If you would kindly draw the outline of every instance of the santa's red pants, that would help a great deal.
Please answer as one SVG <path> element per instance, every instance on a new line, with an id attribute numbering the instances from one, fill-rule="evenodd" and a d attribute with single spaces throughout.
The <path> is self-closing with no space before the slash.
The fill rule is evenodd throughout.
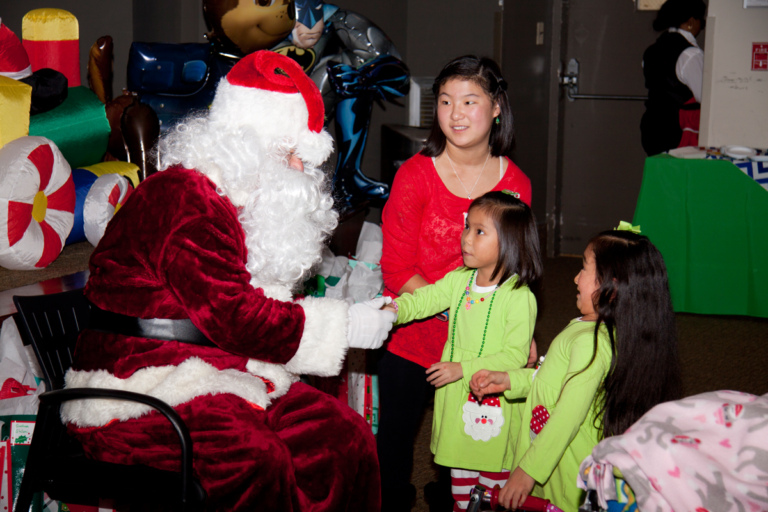
<path id="1" fill-rule="evenodd" d="M 309 511 L 375 511 L 380 509 L 380 483 L 375 441 L 370 428 L 357 413 L 336 399 L 302 383 L 292 385 L 288 394 L 274 401 L 266 411 L 256 410 L 241 398 L 227 394 L 203 396 L 176 408 L 188 426 L 193 440 L 195 474 L 208 494 L 210 508 L 223 511 L 252 510 Z M 156 412 L 145 417 L 114 423 L 99 429 L 79 430 L 76 434 L 82 442 L 89 456 L 106 461 L 127 464 L 143 464 L 167 470 L 179 470 L 180 451 L 177 437 L 164 417 Z"/>

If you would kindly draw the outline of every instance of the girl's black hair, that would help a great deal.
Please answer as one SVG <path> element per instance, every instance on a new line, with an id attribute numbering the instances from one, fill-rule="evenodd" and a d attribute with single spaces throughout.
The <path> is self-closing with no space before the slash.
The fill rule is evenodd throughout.
<path id="1" fill-rule="evenodd" d="M 645 413 L 659 403 L 682 398 L 681 368 L 678 354 L 676 325 L 669 292 L 666 268 L 661 254 L 647 237 L 628 231 L 611 230 L 600 233 L 591 240 L 588 246 L 594 253 L 598 286 L 593 297 L 594 308 L 598 316 L 595 329 L 594 348 L 596 355 L 598 334 L 601 324 L 605 324 L 611 344 L 612 358 L 610 370 L 601 388 L 600 410 L 597 418 L 602 418 L 602 433 L 604 437 L 622 434 Z"/>
<path id="2" fill-rule="evenodd" d="M 488 216 L 492 218 L 497 232 L 499 247 L 499 255 L 497 264 L 490 279 L 500 276 L 499 282 L 502 283 L 514 274 L 519 274 L 514 289 L 526 284 L 534 291 L 543 273 L 543 266 L 535 217 L 530 207 L 510 193 L 499 191 L 491 191 L 477 198 L 470 204 L 469 211 L 473 209 L 482 209 Z"/>
<path id="3" fill-rule="evenodd" d="M 435 97 L 435 111 L 431 131 L 421 153 L 426 156 L 431 157 L 439 156 L 445 150 L 446 138 L 439 125 L 437 114 L 440 88 L 450 79 L 470 80 L 479 85 L 490 97 L 493 104 L 498 103 L 500 109 L 499 124 L 493 121 L 489 141 L 492 156 L 504 156 L 511 151 L 514 138 L 514 125 L 512 113 L 507 93 L 507 83 L 502 76 L 500 68 L 494 60 L 486 57 L 481 58 L 473 55 L 466 55 L 454 59 L 446 64 L 434 81 L 432 89 Z"/>
<path id="4" fill-rule="evenodd" d="M 706 16 L 706 11 L 707 7 L 703 0 L 667 0 L 660 8 L 653 23 L 653 29 L 656 31 L 663 31 L 672 28 L 678 28 L 685 22 L 691 18 L 701 21 L 703 29 Z"/>

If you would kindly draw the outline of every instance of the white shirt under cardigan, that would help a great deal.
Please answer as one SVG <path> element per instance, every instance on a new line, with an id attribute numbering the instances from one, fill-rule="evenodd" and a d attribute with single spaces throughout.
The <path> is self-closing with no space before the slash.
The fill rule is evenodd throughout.
<path id="1" fill-rule="evenodd" d="M 679 80 L 687 86 L 692 92 L 697 103 L 701 103 L 701 97 L 703 77 L 703 69 L 704 55 L 692 33 L 686 30 L 680 29 L 670 28 L 669 32 L 677 32 L 683 36 L 692 46 L 684 50 L 678 58 L 676 65 L 676 74 Z"/>
<path id="2" fill-rule="evenodd" d="M 668 29 L 668 32 L 676 32 L 683 36 L 692 46 L 684 50 L 679 56 L 677 60 L 675 69 L 677 78 L 691 90 L 696 101 L 700 104 L 702 89 L 704 55 L 692 33 L 686 30 L 672 27 Z"/>

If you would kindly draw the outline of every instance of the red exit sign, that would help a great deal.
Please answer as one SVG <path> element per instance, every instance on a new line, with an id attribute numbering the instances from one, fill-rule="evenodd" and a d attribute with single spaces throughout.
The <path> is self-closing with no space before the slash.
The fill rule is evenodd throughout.
<path id="1" fill-rule="evenodd" d="M 762 43 L 752 43 L 752 62 L 751 69 L 755 71 L 768 71 L 768 42 Z"/>

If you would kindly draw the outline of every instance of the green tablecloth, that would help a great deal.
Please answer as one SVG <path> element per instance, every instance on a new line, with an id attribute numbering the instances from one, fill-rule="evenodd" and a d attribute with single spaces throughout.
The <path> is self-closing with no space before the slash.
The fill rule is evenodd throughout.
<path id="1" fill-rule="evenodd" d="M 638 225 L 663 254 L 668 271 L 671 294 L 675 311 L 705 314 L 723 314 L 768 317 L 768 191 L 729 161 L 681 159 L 661 155 L 646 158 L 642 183 L 633 224 Z"/>

